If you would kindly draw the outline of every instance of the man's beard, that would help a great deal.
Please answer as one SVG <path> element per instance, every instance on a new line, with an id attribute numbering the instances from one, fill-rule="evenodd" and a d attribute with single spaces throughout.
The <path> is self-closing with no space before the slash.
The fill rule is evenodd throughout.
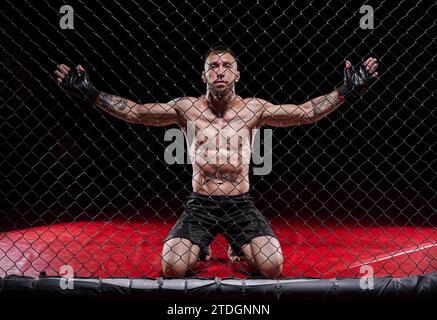
<path id="1" fill-rule="evenodd" d="M 228 84 L 225 85 L 227 86 L 222 89 L 217 90 L 217 88 L 214 88 L 212 85 L 211 87 L 214 94 L 216 96 L 220 98 L 224 97 L 231 93 L 232 92 L 231 88 L 232 87 Z"/>

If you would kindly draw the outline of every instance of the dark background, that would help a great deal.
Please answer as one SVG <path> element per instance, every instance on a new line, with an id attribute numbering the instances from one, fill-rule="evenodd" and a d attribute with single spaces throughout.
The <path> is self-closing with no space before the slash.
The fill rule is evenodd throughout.
<path id="1" fill-rule="evenodd" d="M 121 217 L 126 219 L 160 217 L 165 220 L 169 214 L 180 215 L 185 197 L 191 192 L 191 165 L 167 165 L 164 160 L 164 148 L 170 143 L 164 141 L 165 128 L 130 125 L 99 110 L 69 97 L 57 86 L 52 73 L 58 63 L 85 66 L 98 89 L 142 102 L 165 102 L 184 95 L 200 96 L 205 88 L 199 76 L 203 67 L 202 54 L 212 46 L 223 43 L 237 52 L 242 77 L 236 91 L 243 97 L 257 96 L 275 103 L 300 102 L 331 91 L 341 82 L 343 62 L 347 59 L 356 64 L 369 56 L 378 57 L 380 78 L 365 95 L 352 104 L 347 104 L 313 125 L 274 129 L 273 172 L 265 176 L 250 176 L 256 205 L 268 216 L 285 215 L 322 217 L 334 213 L 339 220 L 351 218 L 357 221 L 368 217 L 372 223 L 435 224 L 436 212 L 436 56 L 436 28 L 437 6 L 434 1 L 388 1 L 366 2 L 375 8 L 375 29 L 360 30 L 360 1 L 333 2 L 277 1 L 241 1 L 227 2 L 151 1 L 88 2 L 70 1 L 8 1 L 1 2 L 1 37 L 2 173 L 1 228 L 13 228 L 72 220 Z M 61 30 L 59 7 L 70 4 L 75 10 L 75 30 Z"/>

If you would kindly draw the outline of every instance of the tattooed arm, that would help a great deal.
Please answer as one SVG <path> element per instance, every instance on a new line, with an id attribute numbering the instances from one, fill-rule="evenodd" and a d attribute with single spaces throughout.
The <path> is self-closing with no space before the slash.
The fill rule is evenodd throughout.
<path id="1" fill-rule="evenodd" d="M 368 89 L 370 84 L 379 76 L 377 71 L 378 65 L 377 59 L 369 57 L 364 63 L 355 67 L 347 60 L 344 68 L 344 80 L 342 85 L 336 90 L 326 95 L 315 98 L 300 105 L 287 104 L 285 105 L 274 105 L 262 100 L 253 99 L 263 104 L 263 112 L 261 122 L 273 126 L 278 126 L 285 127 L 298 124 L 305 124 L 312 123 L 324 117 L 341 105 L 345 98 L 350 102 L 352 98 L 364 93 Z"/>
<path id="2" fill-rule="evenodd" d="M 147 125 L 160 126 L 166 126 L 177 122 L 178 118 L 178 114 L 175 108 L 176 100 L 168 103 L 155 103 L 139 104 L 125 98 L 102 92 L 100 92 L 94 104 L 103 110 L 116 117 L 131 123 L 139 123 Z"/>
<path id="3" fill-rule="evenodd" d="M 301 124 L 307 124 L 315 122 L 324 117 L 341 105 L 343 100 L 339 95 L 337 90 L 336 90 L 328 94 L 314 98 L 302 104 L 298 105 L 293 104 L 275 105 L 260 99 L 255 99 L 263 105 L 262 123 L 272 126 L 279 127 L 286 127 Z"/>
<path id="4" fill-rule="evenodd" d="M 58 84 L 71 95 L 86 101 L 99 107 L 103 110 L 116 117 L 131 123 L 140 123 L 148 125 L 161 126 L 169 125 L 177 122 L 178 118 L 178 114 L 176 106 L 177 102 L 182 99 L 177 99 L 167 103 L 158 103 L 138 104 L 128 99 L 99 91 L 91 82 L 87 71 L 80 65 L 73 69 L 64 64 L 60 64 L 54 72 L 57 78 Z"/>

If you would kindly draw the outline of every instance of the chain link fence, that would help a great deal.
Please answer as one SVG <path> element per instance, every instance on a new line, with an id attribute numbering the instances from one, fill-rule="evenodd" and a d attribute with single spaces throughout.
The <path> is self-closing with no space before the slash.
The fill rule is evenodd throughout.
<path id="1" fill-rule="evenodd" d="M 72 67 L 80 64 L 87 69 L 95 86 L 101 90 L 139 103 L 166 102 L 185 96 L 199 97 L 206 93 L 201 76 L 204 66 L 203 53 L 218 44 L 231 48 L 237 54 L 241 78 L 236 88 L 238 96 L 261 98 L 274 104 L 300 103 L 333 91 L 342 81 L 344 62 L 349 59 L 355 66 L 371 55 L 379 60 L 379 78 L 366 93 L 351 103 L 345 103 L 327 116 L 312 124 L 280 128 L 265 126 L 260 130 L 260 154 L 253 158 L 250 173 L 251 191 L 256 206 L 268 220 L 281 245 L 284 257 L 283 274 L 287 277 L 360 277 L 370 271 L 377 276 L 407 276 L 437 271 L 436 156 L 436 26 L 437 6 L 434 1 L 323 2 L 315 1 L 203 1 L 198 3 L 187 1 L 13 1 L 1 3 L 1 80 L 2 194 L 0 222 L 0 275 L 36 276 L 43 272 L 50 275 L 157 277 L 161 276 L 161 251 L 168 232 L 183 211 L 186 197 L 192 193 L 192 167 L 188 161 L 169 164 L 165 157 L 174 141 L 164 138 L 170 130 L 180 130 L 177 125 L 162 127 L 129 124 L 68 95 L 58 87 L 53 72 L 61 62 Z M 227 242 L 220 235 L 211 245 L 212 257 L 197 274 L 208 276 L 243 276 L 227 266 Z M 265 166 L 271 156 L 271 168 L 258 175 L 255 170 Z M 270 132 L 272 149 L 266 148 Z"/>

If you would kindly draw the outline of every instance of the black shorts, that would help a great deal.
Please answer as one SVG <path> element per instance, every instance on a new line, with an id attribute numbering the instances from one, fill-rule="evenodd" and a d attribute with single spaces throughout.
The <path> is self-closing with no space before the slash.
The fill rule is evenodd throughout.
<path id="1" fill-rule="evenodd" d="M 208 246 L 218 234 L 222 234 L 229 243 L 236 254 L 241 255 L 243 246 L 249 243 L 253 238 L 261 236 L 268 236 L 275 237 L 273 231 L 263 215 L 254 205 L 249 193 L 233 196 L 208 196 L 193 192 L 191 196 L 187 197 L 186 203 L 184 204 L 185 210 L 172 229 L 165 241 L 175 238 L 182 238 L 187 239 L 200 247 L 199 259 L 203 259 L 206 255 Z"/>

